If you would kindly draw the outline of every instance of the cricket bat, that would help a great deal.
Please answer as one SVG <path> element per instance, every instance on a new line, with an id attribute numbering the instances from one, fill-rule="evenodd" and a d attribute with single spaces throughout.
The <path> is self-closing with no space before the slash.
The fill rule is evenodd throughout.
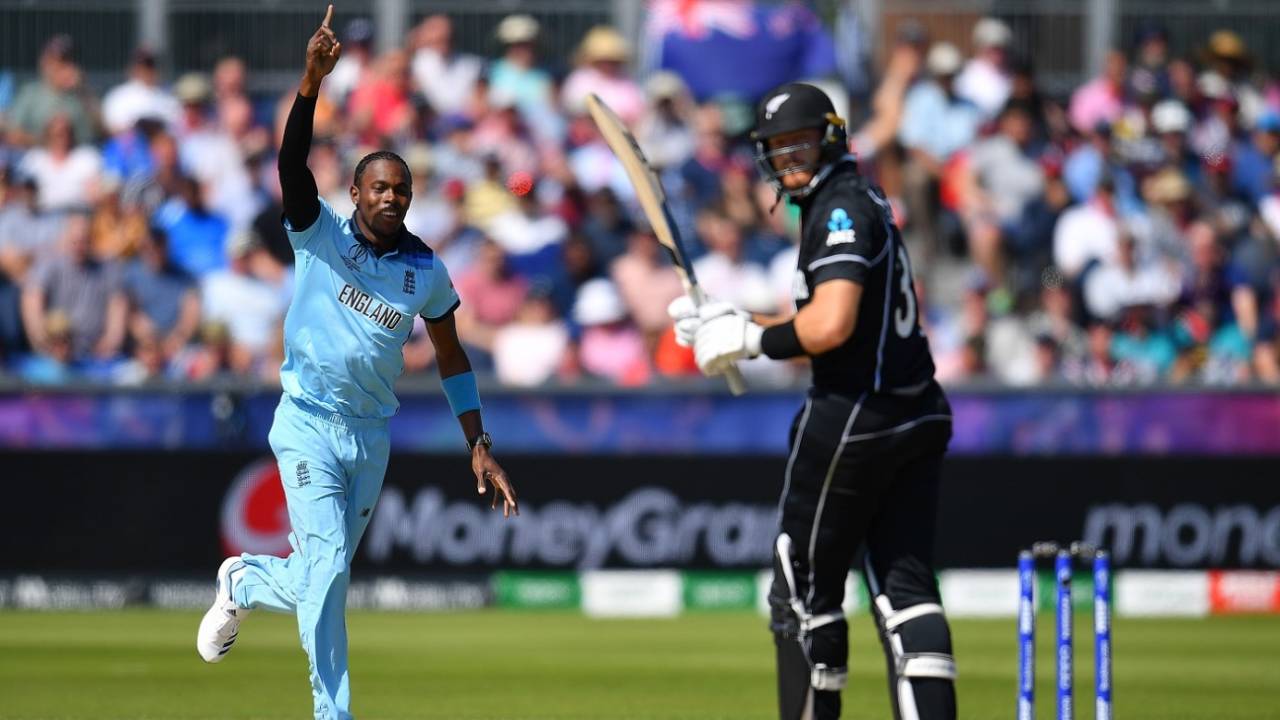
<path id="1" fill-rule="evenodd" d="M 701 306 L 705 301 L 705 296 L 700 286 L 666 202 L 666 197 L 660 181 L 640 149 L 634 138 L 614 112 L 593 92 L 586 99 L 587 108 L 607 144 L 622 164 L 635 191 L 638 200 L 658 240 L 667 250 L 687 293 L 696 306 Z M 746 391 L 745 383 L 737 367 L 732 364 L 724 373 L 732 394 L 739 395 Z"/>

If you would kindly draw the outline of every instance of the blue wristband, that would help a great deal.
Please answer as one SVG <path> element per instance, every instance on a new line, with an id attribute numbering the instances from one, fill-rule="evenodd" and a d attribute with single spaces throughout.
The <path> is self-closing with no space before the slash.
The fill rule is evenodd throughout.
<path id="1" fill-rule="evenodd" d="M 455 416 L 459 416 L 467 412 L 480 409 L 481 405 L 474 372 L 469 371 L 441 379 L 445 395 Z"/>

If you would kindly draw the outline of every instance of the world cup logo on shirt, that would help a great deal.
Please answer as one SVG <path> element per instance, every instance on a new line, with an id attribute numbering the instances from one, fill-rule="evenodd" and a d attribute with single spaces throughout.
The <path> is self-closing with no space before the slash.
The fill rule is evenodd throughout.
<path id="1" fill-rule="evenodd" d="M 360 264 L 368 254 L 369 251 L 367 247 L 361 243 L 357 242 L 350 246 L 346 254 L 342 259 L 345 265 L 354 272 L 360 272 Z"/>

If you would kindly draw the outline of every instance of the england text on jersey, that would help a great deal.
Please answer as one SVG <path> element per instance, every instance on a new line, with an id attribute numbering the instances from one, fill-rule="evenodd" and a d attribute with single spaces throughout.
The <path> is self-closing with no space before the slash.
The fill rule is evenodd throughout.
<path id="1" fill-rule="evenodd" d="M 390 330 L 394 330 L 403 318 L 403 314 L 381 301 L 347 283 L 338 294 L 338 301 L 359 313 L 375 323 Z"/>

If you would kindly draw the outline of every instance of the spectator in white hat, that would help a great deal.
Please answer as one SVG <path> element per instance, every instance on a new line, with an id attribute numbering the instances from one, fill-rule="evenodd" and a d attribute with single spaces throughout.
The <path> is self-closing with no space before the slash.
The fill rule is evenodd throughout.
<path id="1" fill-rule="evenodd" d="M 1193 185 L 1198 185 L 1201 174 L 1201 164 L 1200 159 L 1190 146 L 1188 137 L 1193 125 L 1193 118 L 1189 110 L 1181 101 L 1174 99 L 1167 99 L 1156 104 L 1151 111 L 1151 127 L 1160 144 L 1163 164 L 1171 165 L 1181 171 Z"/>
<path id="2" fill-rule="evenodd" d="M 991 17 L 985 17 L 978 21 L 972 32 L 973 55 L 955 81 L 956 93 L 976 105 L 987 119 L 994 118 L 1004 106 L 1009 97 L 1012 86 L 1006 63 L 1006 52 L 1012 37 L 1011 29 L 1001 20 Z"/>

